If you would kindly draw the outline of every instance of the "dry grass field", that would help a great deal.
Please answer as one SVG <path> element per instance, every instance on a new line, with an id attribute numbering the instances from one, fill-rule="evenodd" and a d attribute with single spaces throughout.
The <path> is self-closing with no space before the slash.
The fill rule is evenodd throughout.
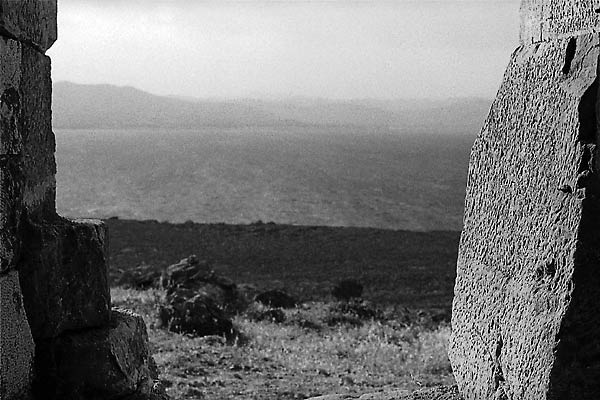
<path id="1" fill-rule="evenodd" d="M 154 289 L 143 291 L 113 288 L 113 305 L 132 309 L 143 316 L 146 322 L 155 359 L 161 372 L 160 379 L 173 399 L 241 399 L 271 400 L 302 399 L 324 394 L 359 394 L 385 390 L 413 390 L 421 387 L 453 383 L 446 347 L 450 329 L 448 323 L 434 323 L 428 319 L 409 321 L 389 309 L 383 318 L 360 321 L 342 321 L 331 325 L 332 304 L 317 302 L 306 303 L 294 310 L 285 310 L 286 322 L 255 321 L 248 313 L 234 317 L 234 324 L 241 333 L 239 338 L 230 343 L 219 337 L 214 336 L 199 338 L 168 332 L 155 327 L 154 310 L 163 293 Z"/>
<path id="2" fill-rule="evenodd" d="M 147 323 L 151 345 L 161 372 L 161 380 L 174 399 L 248 399 L 273 400 L 302 399 L 324 394 L 358 394 L 384 390 L 413 390 L 423 386 L 453 383 L 446 347 L 450 330 L 448 320 L 453 288 L 458 232 L 416 232 L 358 228 L 312 227 L 257 223 L 248 225 L 204 224 L 178 224 L 112 219 L 107 221 L 109 227 L 113 306 L 131 308 L 142 316 Z M 212 264 L 216 272 L 240 284 L 252 284 L 258 289 L 282 289 L 296 296 L 302 304 L 296 308 L 284 311 L 285 321 L 279 323 L 257 318 L 261 310 L 257 304 L 233 317 L 234 326 L 241 333 L 228 344 L 223 338 L 214 336 L 199 338 L 168 332 L 156 327 L 155 312 L 166 293 L 156 288 L 142 291 L 113 286 L 122 270 L 145 264 L 161 269 L 191 254 Z M 361 316 L 346 312 L 330 295 L 331 287 L 338 281 L 349 277 L 358 279 L 365 287 L 364 297 L 368 308 L 377 312 Z"/>

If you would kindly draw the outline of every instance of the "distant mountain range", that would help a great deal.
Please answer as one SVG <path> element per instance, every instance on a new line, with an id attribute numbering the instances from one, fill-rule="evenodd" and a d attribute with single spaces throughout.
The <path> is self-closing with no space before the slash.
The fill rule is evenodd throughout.
<path id="1" fill-rule="evenodd" d="M 480 129 L 491 103 L 488 99 L 468 98 L 441 100 L 358 100 L 344 101 L 302 98 L 295 98 L 280 101 L 247 99 L 233 100 L 211 100 L 177 97 L 158 96 L 130 87 L 121 87 L 110 85 L 85 85 L 66 82 L 59 82 L 54 84 L 53 99 L 53 118 L 55 128 L 89 129 L 162 128 L 191 129 L 203 127 L 280 126 L 361 126 L 393 128 L 410 133 L 427 132 L 431 133 L 476 134 Z"/>

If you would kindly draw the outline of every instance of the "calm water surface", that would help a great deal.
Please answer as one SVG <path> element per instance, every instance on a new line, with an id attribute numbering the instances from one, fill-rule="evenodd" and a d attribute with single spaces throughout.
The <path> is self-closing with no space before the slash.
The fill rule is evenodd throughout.
<path id="1" fill-rule="evenodd" d="M 196 131 L 121 130 L 105 131 L 57 130 L 58 208 L 63 215 L 82 217 L 118 217 L 178 222 L 184 221 L 246 223 L 258 220 L 298 224 L 372 227 L 417 230 L 460 230 L 469 152 L 474 137 L 437 135 L 407 136 L 379 130 L 366 131 L 353 128 L 261 128 L 231 129 L 207 128 Z"/>

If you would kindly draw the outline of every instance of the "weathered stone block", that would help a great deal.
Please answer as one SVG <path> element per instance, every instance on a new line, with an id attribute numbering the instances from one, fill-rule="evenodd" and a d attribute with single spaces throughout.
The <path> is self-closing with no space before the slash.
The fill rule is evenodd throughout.
<path id="1" fill-rule="evenodd" d="M 594 34 L 519 47 L 513 55 L 498 94 L 483 129 L 472 149 L 468 181 L 464 225 L 459 252 L 452 322 L 453 330 L 449 353 L 456 379 L 466 400 L 507 399 L 531 400 L 560 399 L 600 399 L 600 273 L 600 155 L 598 151 L 598 81 L 599 37 Z"/>
<path id="2" fill-rule="evenodd" d="M 51 218 L 55 216 L 55 177 L 56 167 L 54 157 L 55 144 L 51 124 L 51 99 L 52 91 L 50 73 L 50 59 L 29 47 L 22 45 L 15 41 L 9 39 L 0 41 L 0 244 L 0 272 L 14 267 L 14 261 L 18 254 L 18 227 L 24 213 L 27 219 Z"/>
<path id="3" fill-rule="evenodd" d="M 0 396 L 1 400 L 19 400 L 29 398 L 34 354 L 34 345 L 22 301 L 17 272 L 13 271 L 0 277 Z"/>
<path id="4" fill-rule="evenodd" d="M 573 0 L 569 1 L 561 0 L 522 0 L 521 9 L 521 29 L 520 38 L 522 44 L 530 44 L 534 42 L 545 41 L 551 39 L 562 38 L 600 31 L 600 15 L 598 11 L 600 4 L 597 0 Z"/>
<path id="5" fill-rule="evenodd" d="M 66 334 L 58 338 L 46 341 L 37 345 L 36 362 L 36 379 L 34 383 L 34 390 L 40 398 L 51 400 L 58 399 L 83 400 L 101 400 L 122 399 L 150 395 L 153 391 L 154 382 L 157 378 L 157 370 L 148 348 L 146 328 L 142 318 L 128 311 L 112 310 L 110 327 Z"/>
<path id="6" fill-rule="evenodd" d="M 30 45 L 40 51 L 44 52 L 51 47 L 56 40 L 57 36 L 57 0 L 0 0 L 0 35 L 7 37 L 13 38 L 23 43 Z"/>
<path id="7" fill-rule="evenodd" d="M 106 255 L 107 239 L 106 228 L 101 221 L 83 220 L 72 221 L 57 218 L 55 220 L 36 224 L 24 223 L 22 229 L 23 244 L 22 255 L 18 265 L 25 306 L 33 334 L 36 339 L 55 337 L 66 331 L 78 330 L 103 326 L 108 323 L 110 316 L 110 295 L 108 281 L 108 267 Z"/>
<path id="8" fill-rule="evenodd" d="M 51 217 L 55 214 L 56 183 L 55 138 L 52 129 L 52 115 L 51 104 L 52 98 L 51 65 L 49 58 L 27 46 L 22 46 L 21 78 L 18 88 L 18 97 L 20 101 L 20 111 L 17 122 L 22 142 L 22 160 L 23 202 L 28 218 L 36 220 Z"/>
<path id="9" fill-rule="evenodd" d="M 21 175 L 22 167 L 22 160 L 20 156 L 22 152 L 22 140 L 18 124 L 18 116 L 20 112 L 20 104 L 17 92 L 20 84 L 21 58 L 21 45 L 17 42 L 10 40 L 0 40 L 0 274 L 14 267 L 19 245 L 17 235 L 18 223 L 21 217 L 22 187 Z"/>

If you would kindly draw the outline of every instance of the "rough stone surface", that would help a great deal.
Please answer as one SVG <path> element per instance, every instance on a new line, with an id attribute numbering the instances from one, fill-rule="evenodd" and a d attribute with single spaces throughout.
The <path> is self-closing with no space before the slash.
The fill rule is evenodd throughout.
<path id="1" fill-rule="evenodd" d="M 105 227 L 101 221 L 85 220 L 72 221 L 56 217 L 54 221 L 35 224 L 28 223 L 22 228 L 23 236 L 27 238 L 23 243 L 23 252 L 19 265 L 21 284 L 25 300 L 25 306 L 33 334 L 36 339 L 55 337 L 64 332 L 104 326 L 110 321 L 110 294 L 108 281 L 107 248 L 107 235 Z"/>
<path id="2" fill-rule="evenodd" d="M 55 182 L 54 137 L 51 127 L 51 95 L 50 60 L 45 56 L 24 45 L 9 39 L 0 41 L 0 239 L 4 244 L 0 245 L 0 270 L 5 271 L 14 267 L 19 253 L 21 235 L 19 233 L 21 221 L 25 219 L 37 220 L 55 216 Z"/>
<path id="3" fill-rule="evenodd" d="M 36 356 L 36 377 L 34 388 L 38 398 L 48 399 L 99 400 L 134 398 L 150 398 L 158 392 L 153 394 L 157 377 L 156 367 L 149 352 L 145 325 L 141 317 L 123 310 L 113 310 L 109 327 L 66 334 L 45 342 Z"/>
<path id="4" fill-rule="evenodd" d="M 521 7 L 521 31 L 520 36 L 522 44 L 530 44 L 536 42 L 573 36 L 600 31 L 600 13 L 596 10 L 600 9 L 600 2 L 596 0 L 522 0 Z"/>
<path id="5" fill-rule="evenodd" d="M 13 38 L 23 43 L 25 43 L 42 52 L 50 48 L 57 38 L 57 0 L 0 0 L 0 36 Z"/>
<path id="6" fill-rule="evenodd" d="M 0 277 L 0 399 L 29 399 L 34 352 L 34 345 L 27 320 L 25 311 L 23 307 L 22 296 L 19 285 L 18 272 L 14 271 Z"/>
<path id="7" fill-rule="evenodd" d="M 161 278 L 161 286 L 167 290 L 167 295 L 170 296 L 176 292 L 178 297 L 184 296 L 186 299 L 190 299 L 196 295 L 202 295 L 203 298 L 210 298 L 214 304 L 227 313 L 239 311 L 246 308 L 248 301 L 237 291 L 237 285 L 229 279 L 219 275 L 215 271 L 211 269 L 207 262 L 198 260 L 196 256 L 192 255 L 166 268 L 163 272 Z"/>
<path id="8" fill-rule="evenodd" d="M 482 131 L 473 148 L 468 179 L 464 225 L 459 252 L 452 322 L 453 330 L 449 353 L 455 376 L 466 400 L 504 399 L 534 400 L 555 399 L 600 399 L 600 281 L 600 178 L 600 158 L 598 154 L 598 61 L 600 40 L 597 33 L 519 47 L 513 55 L 500 90 Z"/>
<path id="9" fill-rule="evenodd" d="M 421 390 L 411 393 L 405 390 L 395 391 L 386 391 L 355 396 L 351 395 L 330 395 L 315 397 L 308 400 L 461 400 L 463 399 L 456 386 L 449 387 L 443 386 Z"/>
<path id="10" fill-rule="evenodd" d="M 117 311 L 110 312 L 107 254 L 107 233 L 103 223 L 96 221 L 70 221 L 58 216 L 55 209 L 56 185 L 55 140 L 52 128 L 50 59 L 43 54 L 56 39 L 56 0 L 0 0 L 0 365 L 0 400 L 21 400 L 31 398 L 31 379 L 35 379 L 33 396 L 38 399 L 101 400 L 157 400 L 166 398 L 165 392 L 155 388 L 156 369 L 149 353 L 145 325 L 140 317 Z"/>
<path id="11" fill-rule="evenodd" d="M 18 117 L 21 111 L 18 90 L 21 80 L 21 60 L 22 48 L 19 43 L 11 40 L 0 40 L 0 274 L 15 268 L 16 260 L 19 250 L 18 228 L 22 213 L 22 189 L 23 183 L 21 178 L 23 145 L 20 131 L 18 127 Z"/>
<path id="12" fill-rule="evenodd" d="M 209 336 L 213 335 L 224 336 L 229 339 L 235 336 L 235 331 L 232 322 L 221 308 L 216 303 L 213 298 L 203 293 L 197 294 L 192 290 L 182 288 L 170 292 L 167 296 L 165 305 L 161 305 L 158 310 L 158 326 L 177 333 L 185 333 L 197 336 Z"/>
<path id="13" fill-rule="evenodd" d="M 21 78 L 17 93 L 20 109 L 17 122 L 22 142 L 22 173 L 23 189 L 22 198 L 27 218 L 35 221 L 56 216 L 55 207 L 56 187 L 55 139 L 52 129 L 52 113 L 51 106 L 52 96 L 51 65 L 50 58 L 35 51 L 28 46 L 22 46 Z"/>

